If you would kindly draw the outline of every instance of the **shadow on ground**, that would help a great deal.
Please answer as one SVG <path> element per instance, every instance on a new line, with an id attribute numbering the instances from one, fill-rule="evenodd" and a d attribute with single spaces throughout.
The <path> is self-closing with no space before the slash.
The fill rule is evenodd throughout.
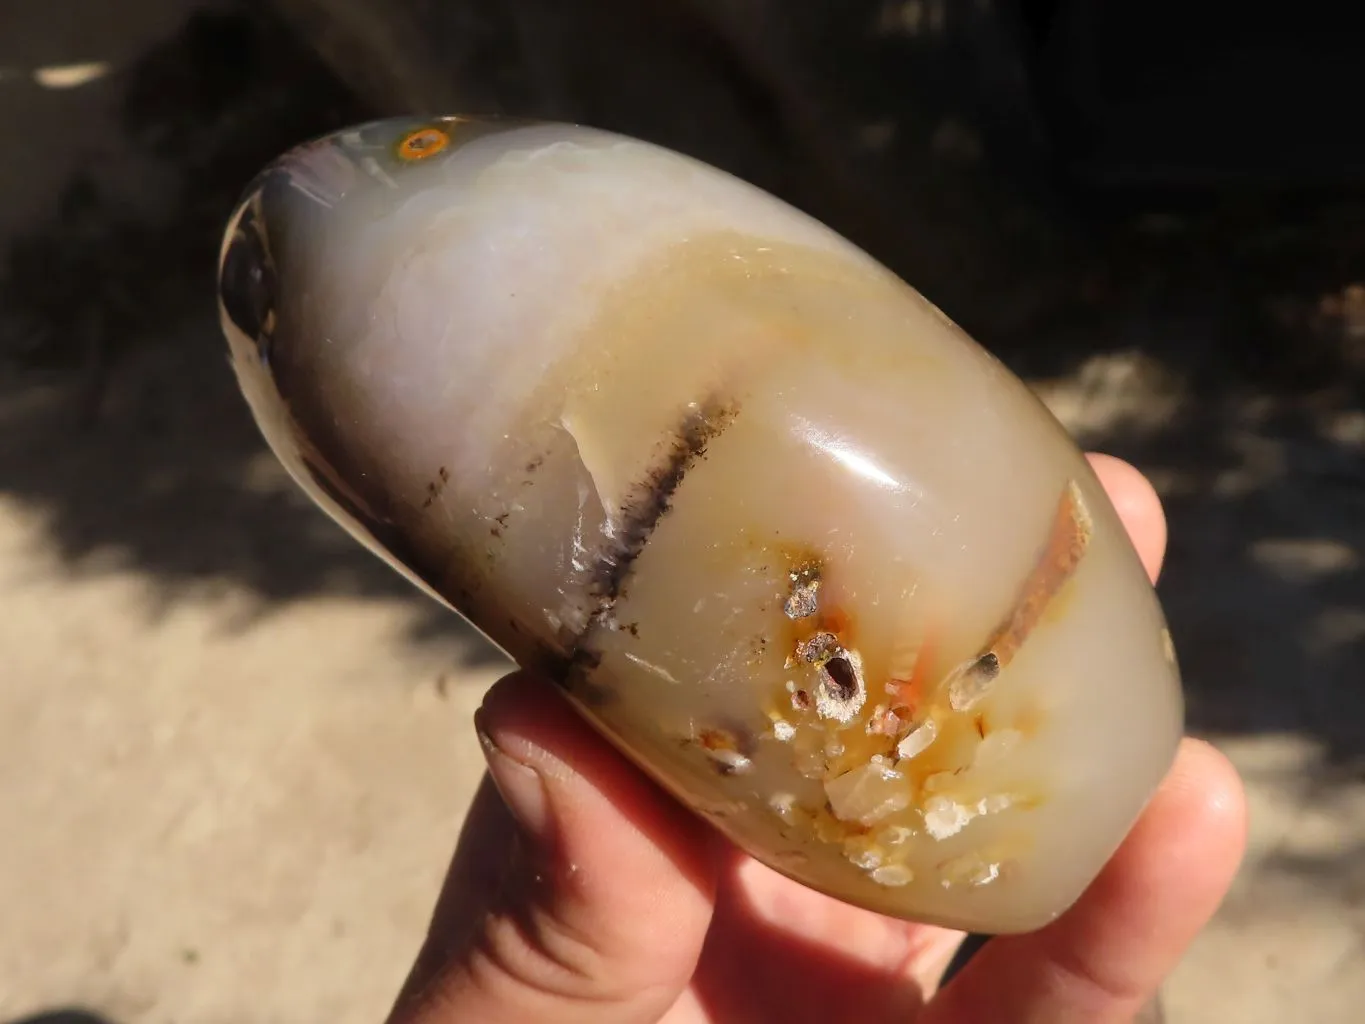
<path id="1" fill-rule="evenodd" d="M 434 605 L 359 547 L 301 497 L 269 458 L 230 374 L 214 307 L 214 266 L 221 229 L 243 186 L 266 161 L 296 141 L 365 116 L 361 107 L 300 45 L 267 18 L 232 12 L 194 14 L 180 32 L 98 86 L 118 97 L 124 147 L 80 165 L 64 187 L 56 214 L 9 243 L 0 288 L 0 485 L 47 517 L 53 543 L 73 571 L 130 567 L 151 577 L 161 609 L 189 591 L 228 582 L 249 587 L 263 612 L 284 602 L 322 594 L 351 594 L 413 603 L 416 639 L 454 636 L 468 663 L 490 663 L 500 657 L 453 616 Z M 60 111 L 60 97 L 42 97 Z"/>
<path id="2" fill-rule="evenodd" d="M 1365 461 L 1365 415 L 1360 402 L 1365 359 L 1365 208 L 1349 198 L 1219 193 L 1178 200 L 1154 195 L 1124 206 L 1063 203 L 1069 241 L 1037 258 L 1028 234 L 992 250 L 991 262 L 1011 268 L 969 294 L 943 299 L 947 311 L 1042 391 L 1086 444 L 1130 458 L 1154 477 L 1168 504 L 1173 537 L 1163 591 L 1187 678 L 1192 729 L 1218 736 L 1301 733 L 1321 742 L 1327 779 L 1357 778 L 1365 765 Z M 352 593 L 423 602 L 273 476 L 224 365 L 211 304 L 211 270 L 221 224 L 240 187 L 267 158 L 298 140 L 364 115 L 364 108 L 273 21 L 254 10 L 200 17 L 126 73 L 123 113 L 131 160 L 153 167 L 169 182 L 158 214 L 136 211 L 110 191 L 108 168 L 88 167 L 69 184 L 57 218 L 10 245 L 2 356 L 13 369 L 0 390 L 0 487 L 48 516 L 53 541 L 73 566 L 108 557 L 145 572 L 172 598 L 180 589 L 225 580 L 248 584 L 267 605 L 324 593 Z M 838 224 L 902 270 L 909 266 L 850 223 Z M 417 632 L 456 629 L 450 618 L 432 607 Z M 752 102 L 735 118 L 762 118 L 774 108 Z M 780 149 L 782 135 L 753 134 Z"/>

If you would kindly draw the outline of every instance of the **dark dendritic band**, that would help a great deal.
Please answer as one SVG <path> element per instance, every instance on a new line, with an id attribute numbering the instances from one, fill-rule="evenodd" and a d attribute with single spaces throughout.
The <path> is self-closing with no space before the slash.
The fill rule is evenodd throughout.
<path id="1" fill-rule="evenodd" d="M 664 458 L 633 489 L 624 509 L 623 522 L 616 539 L 599 557 L 592 570 L 589 588 L 594 607 L 582 629 L 565 639 L 566 661 L 560 678 L 564 686 L 578 690 L 588 682 L 587 677 L 600 661 L 600 656 L 592 649 L 591 638 L 600 628 L 617 628 L 611 618 L 637 560 L 658 525 L 668 513 L 677 492 L 689 470 L 706 454 L 709 445 L 731 425 L 738 413 L 738 405 L 712 400 L 702 404 L 684 418 L 667 446 Z"/>

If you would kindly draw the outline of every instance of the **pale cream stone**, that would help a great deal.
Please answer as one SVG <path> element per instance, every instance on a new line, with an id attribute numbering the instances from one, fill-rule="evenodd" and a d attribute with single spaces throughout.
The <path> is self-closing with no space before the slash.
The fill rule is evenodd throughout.
<path id="1" fill-rule="evenodd" d="M 892 915 L 995 933 L 1034 929 L 1070 906 L 1115 849 L 1171 762 L 1183 726 L 1179 679 L 1160 607 L 1117 517 L 1081 453 L 1031 393 L 912 289 L 835 233 L 766 194 L 676 153 L 582 127 L 444 119 L 378 122 L 320 140 L 287 155 L 254 183 L 227 233 L 221 271 L 223 321 L 238 378 L 269 443 L 306 491 L 361 541 L 524 663 L 555 678 L 597 726 L 640 767 L 757 858 L 830 895 Z"/>

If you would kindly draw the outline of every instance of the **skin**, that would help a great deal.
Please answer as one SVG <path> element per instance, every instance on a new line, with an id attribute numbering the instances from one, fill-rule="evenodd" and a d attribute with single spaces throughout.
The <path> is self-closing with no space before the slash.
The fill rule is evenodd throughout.
<path id="1" fill-rule="evenodd" d="M 1132 1021 L 1222 902 L 1245 850 L 1246 810 L 1242 784 L 1228 761 L 1207 743 L 1186 738 L 1169 774 L 1123 845 L 1078 902 L 1052 924 L 1034 933 L 992 940 L 946 987 L 938 983 L 963 934 L 889 919 L 805 889 L 744 856 L 667 797 L 596 735 L 547 682 L 517 672 L 492 687 L 475 721 L 490 766 L 466 822 L 426 940 L 389 1024 L 798 1024 L 844 1020 L 958 1024 L 1031 1022 L 1105 1024 Z M 1090 457 L 1154 581 L 1166 550 L 1166 521 L 1154 489 L 1134 468 L 1111 457 Z"/>

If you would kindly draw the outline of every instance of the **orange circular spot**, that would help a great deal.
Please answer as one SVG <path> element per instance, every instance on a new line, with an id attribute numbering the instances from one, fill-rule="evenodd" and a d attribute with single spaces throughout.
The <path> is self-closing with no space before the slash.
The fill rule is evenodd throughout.
<path id="1" fill-rule="evenodd" d="M 397 154 L 400 159 L 407 161 L 422 160 L 438 153 L 448 146 L 450 139 L 448 133 L 436 127 L 428 127 L 411 132 L 400 141 L 397 147 Z"/>

